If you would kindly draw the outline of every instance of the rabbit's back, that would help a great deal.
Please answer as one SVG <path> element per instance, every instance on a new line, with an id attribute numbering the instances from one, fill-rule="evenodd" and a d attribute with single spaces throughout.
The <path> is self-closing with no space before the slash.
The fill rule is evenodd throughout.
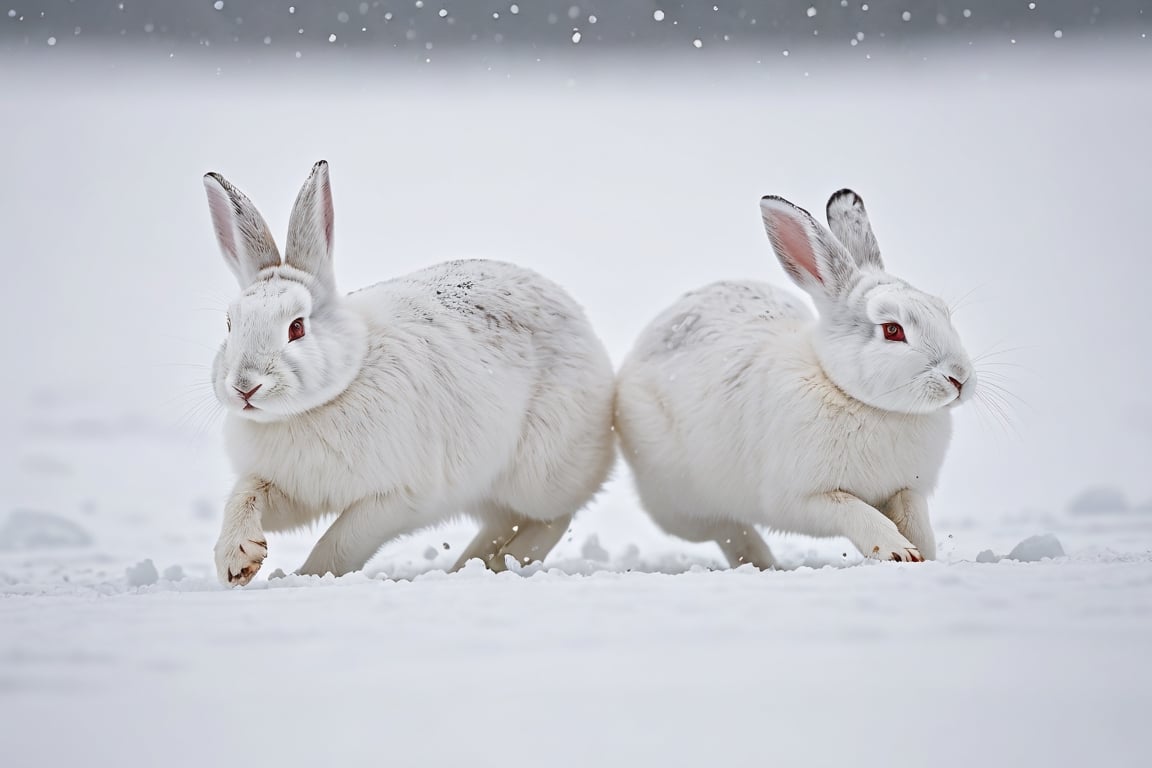
<path id="1" fill-rule="evenodd" d="M 810 321 L 813 315 L 794 294 L 767 283 L 756 281 L 720 281 L 685 294 L 651 322 L 641 334 L 629 359 L 637 362 L 696 355 L 708 355 L 718 349 L 725 349 L 733 345 L 755 344 L 763 335 L 777 333 L 781 327 Z"/>
<path id="2" fill-rule="evenodd" d="M 464 328 L 477 335 L 477 341 L 482 344 L 499 345 L 510 338 L 527 337 L 540 333 L 568 333 L 580 336 L 586 335 L 589 329 L 581 309 L 563 289 L 534 271 L 506 262 L 476 259 L 445 262 L 353 292 L 350 296 L 367 315 L 385 323 L 404 317 L 429 324 L 443 323 Z"/>

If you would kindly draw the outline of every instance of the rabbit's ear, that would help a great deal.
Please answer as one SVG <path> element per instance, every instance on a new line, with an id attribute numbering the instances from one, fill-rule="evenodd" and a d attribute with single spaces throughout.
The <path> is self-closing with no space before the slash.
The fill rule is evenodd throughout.
<path id="1" fill-rule="evenodd" d="M 763 221 L 772 247 L 785 270 L 796 283 L 815 298 L 834 300 L 848 292 L 859 272 L 845 247 L 806 211 L 780 197 L 766 196 L 760 202 Z"/>
<path id="2" fill-rule="evenodd" d="M 219 174 L 209 173 L 203 177 L 210 212 L 218 242 L 226 262 L 237 278 L 242 288 L 246 288 L 254 282 L 258 273 L 265 268 L 279 266 L 281 262 L 277 247 L 266 223 L 251 201 L 241 192 Z"/>
<path id="3" fill-rule="evenodd" d="M 310 175 L 299 192 L 291 214 L 285 256 L 286 264 L 311 274 L 330 292 L 335 290 L 333 267 L 332 263 L 334 224 L 334 215 L 327 161 L 321 161 L 315 164 Z"/>
<path id="4" fill-rule="evenodd" d="M 826 214 L 831 231 L 847 249 L 859 267 L 864 268 L 884 269 L 879 248 L 868 217 L 862 198 L 851 189 L 842 189 L 831 196 L 826 207 Z"/>

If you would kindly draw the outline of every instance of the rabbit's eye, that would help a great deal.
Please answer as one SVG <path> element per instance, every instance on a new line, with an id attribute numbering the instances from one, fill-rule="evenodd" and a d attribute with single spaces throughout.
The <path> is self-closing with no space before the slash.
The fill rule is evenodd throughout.
<path id="1" fill-rule="evenodd" d="M 231 329 L 231 325 L 230 316 L 226 316 L 226 327 L 228 332 L 230 333 Z"/>
<path id="2" fill-rule="evenodd" d="M 304 322 L 302 318 L 294 319 L 289 326 L 288 333 L 289 342 L 297 340 L 301 338 L 305 335 Z"/>
<path id="3" fill-rule="evenodd" d="M 882 326 L 885 340 L 896 342 L 906 342 L 906 337 L 903 327 L 897 323 L 887 323 Z"/>

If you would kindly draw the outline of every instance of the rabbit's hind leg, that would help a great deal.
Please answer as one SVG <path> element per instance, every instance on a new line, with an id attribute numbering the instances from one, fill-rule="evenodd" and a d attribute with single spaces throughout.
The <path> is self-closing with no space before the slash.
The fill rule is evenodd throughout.
<path id="1" fill-rule="evenodd" d="M 525 518 L 518 523 L 516 532 L 505 544 L 488 565 L 492 570 L 501 571 L 507 567 L 506 557 L 512 557 L 515 562 L 522 566 L 534 562 L 542 561 L 568 531 L 573 515 L 569 515 L 548 521 Z"/>
<path id="2" fill-rule="evenodd" d="M 507 566 L 505 558 L 509 556 L 522 565 L 537 561 L 542 561 L 567 531 L 572 519 L 572 514 L 551 520 L 541 520 L 524 517 L 494 505 L 488 508 L 479 532 L 458 559 L 452 570 L 460 570 L 470 559 L 479 559 L 490 569 L 498 572 L 506 570 Z"/>
<path id="3" fill-rule="evenodd" d="M 503 570 L 503 567 L 494 567 L 493 562 L 500 551 L 517 533 L 516 524 L 509 519 L 500 520 L 485 520 L 481 522 L 480 530 L 460 555 L 450 571 L 455 572 L 463 568 L 468 561 L 477 559 L 494 570 Z"/>
<path id="4" fill-rule="evenodd" d="M 761 535 L 753 526 L 736 523 L 727 523 L 720 528 L 715 538 L 731 567 L 735 568 L 749 564 L 760 570 L 773 570 L 779 567 L 769 547 Z"/>

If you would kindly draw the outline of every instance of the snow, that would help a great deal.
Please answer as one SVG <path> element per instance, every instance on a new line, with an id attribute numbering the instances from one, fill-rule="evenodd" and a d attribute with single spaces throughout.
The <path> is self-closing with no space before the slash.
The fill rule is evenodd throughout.
<path id="1" fill-rule="evenodd" d="M 1110 487 L 1094 487 L 1085 490 L 1074 498 L 1068 505 L 1069 513 L 1076 515 L 1109 515 L 1131 512 L 1139 514 L 1152 512 L 1152 501 L 1135 507 L 1130 504 L 1126 496 L 1122 490 Z"/>
<path id="2" fill-rule="evenodd" d="M 151 559 L 146 559 L 138 563 L 125 569 L 125 574 L 126 582 L 129 587 L 137 587 L 148 586 L 156 583 L 159 579 L 159 574 L 154 564 Z"/>
<path id="3" fill-rule="evenodd" d="M 1059 540 L 1053 534 L 1039 534 L 1027 538 L 1015 546 L 1008 555 L 1008 559 L 1024 562 L 1037 562 L 1047 558 L 1063 557 L 1065 553 Z"/>
<path id="4" fill-rule="evenodd" d="M 698 571 L 677 575 L 602 572 L 581 578 L 547 571 L 528 578 L 492 575 L 480 568 L 395 582 L 353 576 L 340 579 L 288 578 L 229 594 L 205 582 L 141 589 L 99 599 L 86 594 L 3 601 L 5 626 L 20 627 L 20 638 L 4 638 L 6 666 L 0 698 L 6 723 L 19 722 L 6 738 L 8 754 L 37 754 L 40 763 L 201 765 L 223 759 L 266 764 L 357 764 L 371 760 L 436 765 L 692 765 L 736 755 L 759 755 L 789 764 L 944 765 L 985 764 L 1076 765 L 1092 759 L 1133 767 L 1149 744 L 1144 722 L 1152 679 L 1146 659 L 1152 597 L 1147 561 L 1116 558 L 1052 564 L 884 566 L 774 573 Z"/>
<path id="5" fill-rule="evenodd" d="M 1065 557 L 1065 551 L 1059 539 L 1051 533 L 1031 535 L 1014 546 L 1008 555 L 1004 556 L 996 554 L 992 549 L 986 549 L 979 552 L 974 559 L 976 563 L 987 564 L 998 563 L 1005 559 L 1010 560 L 1033 563 L 1049 559 Z"/>
<path id="6" fill-rule="evenodd" d="M 0 551 L 29 550 L 64 547 L 88 547 L 92 542 L 90 534 L 80 525 L 62 516 L 46 512 L 23 509 L 16 509 L 9 513 L 0 528 Z"/>
<path id="7" fill-rule="evenodd" d="M 1152 378 L 1142 307 L 1152 274 L 1142 230 L 1152 70 L 1141 51 L 1046 60 L 1022 47 L 1005 56 L 863 70 L 797 50 L 766 65 L 715 59 L 696 69 L 580 69 L 492 60 L 493 72 L 323 70 L 280 79 L 240 60 L 206 65 L 65 60 L 44 63 L 0 84 L 6 147 L 0 301 L 9 322 L 0 395 L 0 711 L 5 765 L 414 764 L 581 766 L 695 765 L 716 762 L 881 765 L 1144 765 L 1152 743 L 1145 721 L 1152 702 L 1152 475 L 1152 411 L 1136 383 Z M 760 194 L 779 193 L 817 211 L 832 190 L 852 184 L 864 195 L 893 272 L 956 301 L 960 331 L 1014 396 L 1004 426 L 987 403 L 958 411 L 954 444 L 933 506 L 941 560 L 925 564 L 865 563 L 845 542 L 771 536 L 786 572 L 724 571 L 716 548 L 666 538 L 642 515 L 623 466 L 546 563 L 495 576 L 477 565 L 444 574 L 473 530 L 464 523 L 416 534 L 385 548 L 364 572 L 338 579 L 291 576 L 320 531 L 269 536 L 270 556 L 255 584 L 231 592 L 217 585 L 210 556 L 230 480 L 206 375 L 232 286 L 210 232 L 199 176 L 219 169 L 257 202 L 278 234 L 308 167 L 322 156 L 332 163 L 340 282 L 349 289 L 456 255 L 509 258 L 546 272 L 581 299 L 618 362 L 643 324 L 681 291 L 727 276 L 783 281 L 754 211 Z M 1060 543 L 1020 559 L 998 558 L 1041 533 Z"/>
<path id="8" fill-rule="evenodd" d="M 975 562 L 987 564 L 998 562 L 1004 558 L 996 554 L 990 549 L 986 549 L 979 552 L 975 558 Z"/>

